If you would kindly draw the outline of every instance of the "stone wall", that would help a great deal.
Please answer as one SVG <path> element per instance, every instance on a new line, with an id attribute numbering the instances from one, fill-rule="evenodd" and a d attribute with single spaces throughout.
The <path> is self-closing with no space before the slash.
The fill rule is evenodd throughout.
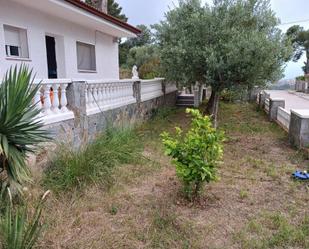
<path id="1" fill-rule="evenodd" d="M 72 119 L 59 122 L 44 126 L 50 133 L 56 143 L 64 143 L 76 148 L 80 147 L 95 139 L 97 135 L 103 132 L 108 125 L 119 126 L 131 126 L 149 119 L 157 109 L 164 107 L 172 107 L 176 105 L 177 91 L 165 93 L 165 83 L 162 84 L 162 96 L 157 97 L 146 101 L 141 101 L 141 92 L 140 81 L 136 81 L 133 86 L 133 94 L 136 99 L 136 103 L 129 104 L 124 106 L 108 110 L 103 110 L 97 113 L 91 115 L 87 115 L 86 105 L 87 99 L 85 94 L 87 85 L 85 82 L 74 82 L 69 85 L 66 93 L 68 101 L 68 107 L 74 114 L 74 118 Z"/>

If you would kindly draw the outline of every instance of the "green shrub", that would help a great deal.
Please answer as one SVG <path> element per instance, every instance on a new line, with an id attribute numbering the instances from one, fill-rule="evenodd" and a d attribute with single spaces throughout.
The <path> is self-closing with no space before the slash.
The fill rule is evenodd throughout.
<path id="1" fill-rule="evenodd" d="M 152 79 L 160 76 L 159 67 L 160 69 L 160 60 L 157 58 L 153 58 L 141 65 L 139 69 L 139 74 L 141 79 Z"/>
<path id="2" fill-rule="evenodd" d="M 120 79 L 130 79 L 132 78 L 132 74 L 131 70 L 133 69 L 124 68 L 120 68 L 119 71 L 119 75 Z"/>
<path id="3" fill-rule="evenodd" d="M 301 81 L 309 81 L 309 75 L 305 74 L 307 75 L 303 75 L 296 77 L 296 80 Z"/>
<path id="4" fill-rule="evenodd" d="M 218 162 L 221 158 L 223 153 L 222 140 L 223 142 L 223 134 L 214 129 L 209 116 L 203 116 L 198 110 L 188 109 L 185 111 L 193 116 L 190 130 L 185 135 L 180 128 L 176 127 L 176 137 L 174 138 L 165 132 L 161 134 L 162 139 L 165 149 L 165 153 L 173 158 L 172 162 L 176 167 L 177 176 L 183 181 L 186 196 L 191 199 L 199 196 L 203 183 L 212 181 L 216 179 L 216 170 Z"/>
<path id="5" fill-rule="evenodd" d="M 142 147 L 138 137 L 133 130 L 127 129 L 109 129 L 94 142 L 81 151 L 73 151 L 66 148 L 63 148 L 58 151 L 57 155 L 51 162 L 45 176 L 43 184 L 56 192 L 69 191 L 75 188 L 80 189 L 85 187 L 90 183 L 98 183 L 102 184 L 106 187 L 110 187 L 113 182 L 113 170 L 115 166 L 123 164 L 136 163 L 142 159 L 141 152 Z"/>
<path id="6" fill-rule="evenodd" d="M 231 102 L 240 101 L 247 101 L 248 99 L 249 94 L 249 90 L 243 87 L 234 87 L 230 89 L 224 89 L 220 95 L 220 96 L 223 101 Z"/>

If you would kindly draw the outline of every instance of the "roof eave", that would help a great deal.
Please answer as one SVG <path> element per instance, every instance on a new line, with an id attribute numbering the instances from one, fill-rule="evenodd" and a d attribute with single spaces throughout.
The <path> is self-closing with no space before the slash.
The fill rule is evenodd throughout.
<path id="1" fill-rule="evenodd" d="M 126 30 L 134 34 L 135 35 L 137 35 L 141 34 L 141 30 L 133 26 L 118 19 L 99 10 L 79 0 L 64 0 L 67 2 L 79 8 L 89 12 L 94 15 L 112 23 L 113 24 Z"/>

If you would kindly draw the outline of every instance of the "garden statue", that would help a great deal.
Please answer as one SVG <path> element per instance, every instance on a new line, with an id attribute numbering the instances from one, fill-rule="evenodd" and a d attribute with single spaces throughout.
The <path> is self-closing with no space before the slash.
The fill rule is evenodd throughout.
<path id="1" fill-rule="evenodd" d="M 132 69 L 132 75 L 133 75 L 132 79 L 135 80 L 139 80 L 139 76 L 138 72 L 137 67 L 135 64 Z"/>

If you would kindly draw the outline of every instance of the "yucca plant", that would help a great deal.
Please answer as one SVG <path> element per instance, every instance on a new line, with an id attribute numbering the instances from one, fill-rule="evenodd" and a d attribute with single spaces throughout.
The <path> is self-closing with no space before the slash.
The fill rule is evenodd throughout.
<path id="1" fill-rule="evenodd" d="M 0 178 L 1 190 L 6 189 L 7 186 L 19 186 L 25 182 L 30 181 L 29 170 L 25 162 L 27 154 L 33 152 L 39 143 L 43 141 L 47 138 L 46 133 L 42 128 L 42 123 L 36 118 L 40 111 L 36 106 L 37 103 L 33 102 L 35 95 L 41 86 L 33 83 L 32 71 L 28 69 L 29 68 L 23 65 L 18 68 L 11 68 L 6 74 L 0 86 Z"/>
<path id="2" fill-rule="evenodd" d="M 6 209 L 5 213 L 0 220 L 0 233 L 1 243 L 2 249 L 32 249 L 36 243 L 39 237 L 42 227 L 42 225 L 40 221 L 44 202 L 49 192 L 48 190 L 39 201 L 32 215 L 29 215 L 30 212 L 26 206 L 19 206 L 15 208 L 13 206 L 9 188 L 8 190 L 10 198 L 10 202 Z"/>

